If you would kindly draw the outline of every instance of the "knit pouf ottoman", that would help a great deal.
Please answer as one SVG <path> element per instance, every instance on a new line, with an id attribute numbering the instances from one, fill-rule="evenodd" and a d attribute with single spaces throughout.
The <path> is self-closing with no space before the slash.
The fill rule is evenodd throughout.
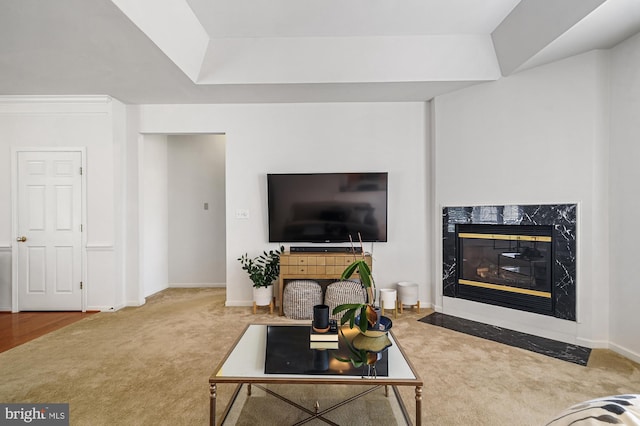
<path id="1" fill-rule="evenodd" d="M 317 282 L 309 280 L 295 280 L 290 282 L 284 287 L 283 300 L 283 312 L 286 317 L 292 319 L 313 319 L 313 306 L 322 304 L 322 288 Z"/>
<path id="2" fill-rule="evenodd" d="M 325 295 L 325 300 L 324 304 L 329 306 L 330 319 L 337 320 L 341 318 L 342 313 L 335 315 L 332 313 L 334 308 L 339 305 L 349 303 L 366 303 L 366 293 L 360 282 L 350 281 L 339 281 L 331 284 L 327 287 Z"/>

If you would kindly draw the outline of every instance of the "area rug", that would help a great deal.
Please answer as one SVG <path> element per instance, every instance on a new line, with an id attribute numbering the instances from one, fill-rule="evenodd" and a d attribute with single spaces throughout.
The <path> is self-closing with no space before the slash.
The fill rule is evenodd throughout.
<path id="1" fill-rule="evenodd" d="M 420 319 L 419 321 L 482 338 L 516 347 L 576 364 L 586 366 L 591 352 L 590 348 L 569 344 L 516 331 L 435 312 Z"/>
<path id="2" fill-rule="evenodd" d="M 247 384 L 240 388 L 222 425 L 252 426 L 256 425 L 297 424 L 319 425 L 328 423 L 320 419 L 312 419 L 317 406 L 319 414 L 372 387 L 368 386 L 327 385 L 323 386 L 309 385 L 255 385 L 251 385 L 251 395 L 247 395 Z M 393 389 L 389 386 L 389 395 L 385 397 L 384 386 L 321 415 L 328 421 L 341 425 L 407 425 L 406 421 Z M 297 407 L 269 393 L 274 392 L 302 408 Z"/>

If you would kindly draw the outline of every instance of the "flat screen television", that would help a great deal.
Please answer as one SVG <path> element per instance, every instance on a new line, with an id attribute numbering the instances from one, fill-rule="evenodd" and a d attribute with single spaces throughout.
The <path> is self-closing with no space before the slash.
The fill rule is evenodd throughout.
<path id="1" fill-rule="evenodd" d="M 364 242 L 387 242 L 387 195 L 388 173 L 384 172 L 366 173 L 320 173 L 298 174 L 267 174 L 269 242 L 290 243 L 306 242 L 319 243 L 329 243 L 348 242 L 350 234 L 354 242 L 358 242 L 358 232 Z"/>

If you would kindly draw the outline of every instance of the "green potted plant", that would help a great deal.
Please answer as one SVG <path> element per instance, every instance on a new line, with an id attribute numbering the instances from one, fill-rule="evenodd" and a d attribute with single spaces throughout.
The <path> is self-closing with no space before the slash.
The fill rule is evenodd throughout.
<path id="1" fill-rule="evenodd" d="M 364 257 L 364 250 L 361 258 L 355 260 L 342 272 L 341 280 L 348 280 L 357 272 L 361 283 L 366 293 L 365 303 L 349 303 L 336 306 L 333 311 L 333 315 L 342 313 L 340 324 L 344 325 L 348 323 L 350 328 L 357 327 L 359 335 L 353 338 L 348 338 L 340 327 L 340 334 L 348 350 L 348 357 L 335 356 L 337 360 L 343 362 L 349 362 L 355 367 L 363 367 L 363 377 L 377 377 L 376 362 L 381 358 L 381 352 L 387 349 L 392 344 L 386 335 L 392 324 L 391 319 L 380 315 L 380 310 L 375 304 L 375 283 L 371 270 Z M 359 234 L 361 249 L 362 241 Z"/>
<path id="2" fill-rule="evenodd" d="M 381 322 L 380 309 L 375 306 L 375 282 L 369 266 L 366 262 L 364 255 L 364 250 L 361 250 L 363 258 L 357 259 L 344 270 L 341 276 L 341 280 L 349 280 L 357 271 L 360 282 L 366 292 L 366 299 L 365 303 L 349 303 L 336 306 L 333 310 L 334 315 L 342 312 L 342 316 L 340 321 L 341 325 L 349 323 L 350 328 L 357 326 L 362 333 L 371 337 L 376 337 L 386 334 L 387 329 L 391 326 L 390 320 L 380 327 Z M 363 245 L 360 234 L 358 234 L 360 241 L 361 249 Z"/>
<path id="3" fill-rule="evenodd" d="M 264 306 L 272 304 L 273 294 L 273 282 L 278 278 L 279 274 L 280 255 L 284 252 L 284 245 L 279 248 L 263 252 L 261 255 L 251 258 L 246 253 L 237 259 L 242 265 L 242 269 L 246 271 L 253 284 L 254 296 L 254 304 L 258 306 Z"/>

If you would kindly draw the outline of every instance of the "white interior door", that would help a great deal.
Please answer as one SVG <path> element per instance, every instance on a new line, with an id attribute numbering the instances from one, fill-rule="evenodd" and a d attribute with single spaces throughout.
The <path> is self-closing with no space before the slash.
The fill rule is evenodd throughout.
<path id="1" fill-rule="evenodd" d="M 54 151 L 17 152 L 17 230 L 16 242 L 18 249 L 17 281 L 18 285 L 18 310 L 82 310 L 82 293 L 81 289 L 82 271 L 81 243 L 82 179 L 81 174 L 82 152 Z"/>

